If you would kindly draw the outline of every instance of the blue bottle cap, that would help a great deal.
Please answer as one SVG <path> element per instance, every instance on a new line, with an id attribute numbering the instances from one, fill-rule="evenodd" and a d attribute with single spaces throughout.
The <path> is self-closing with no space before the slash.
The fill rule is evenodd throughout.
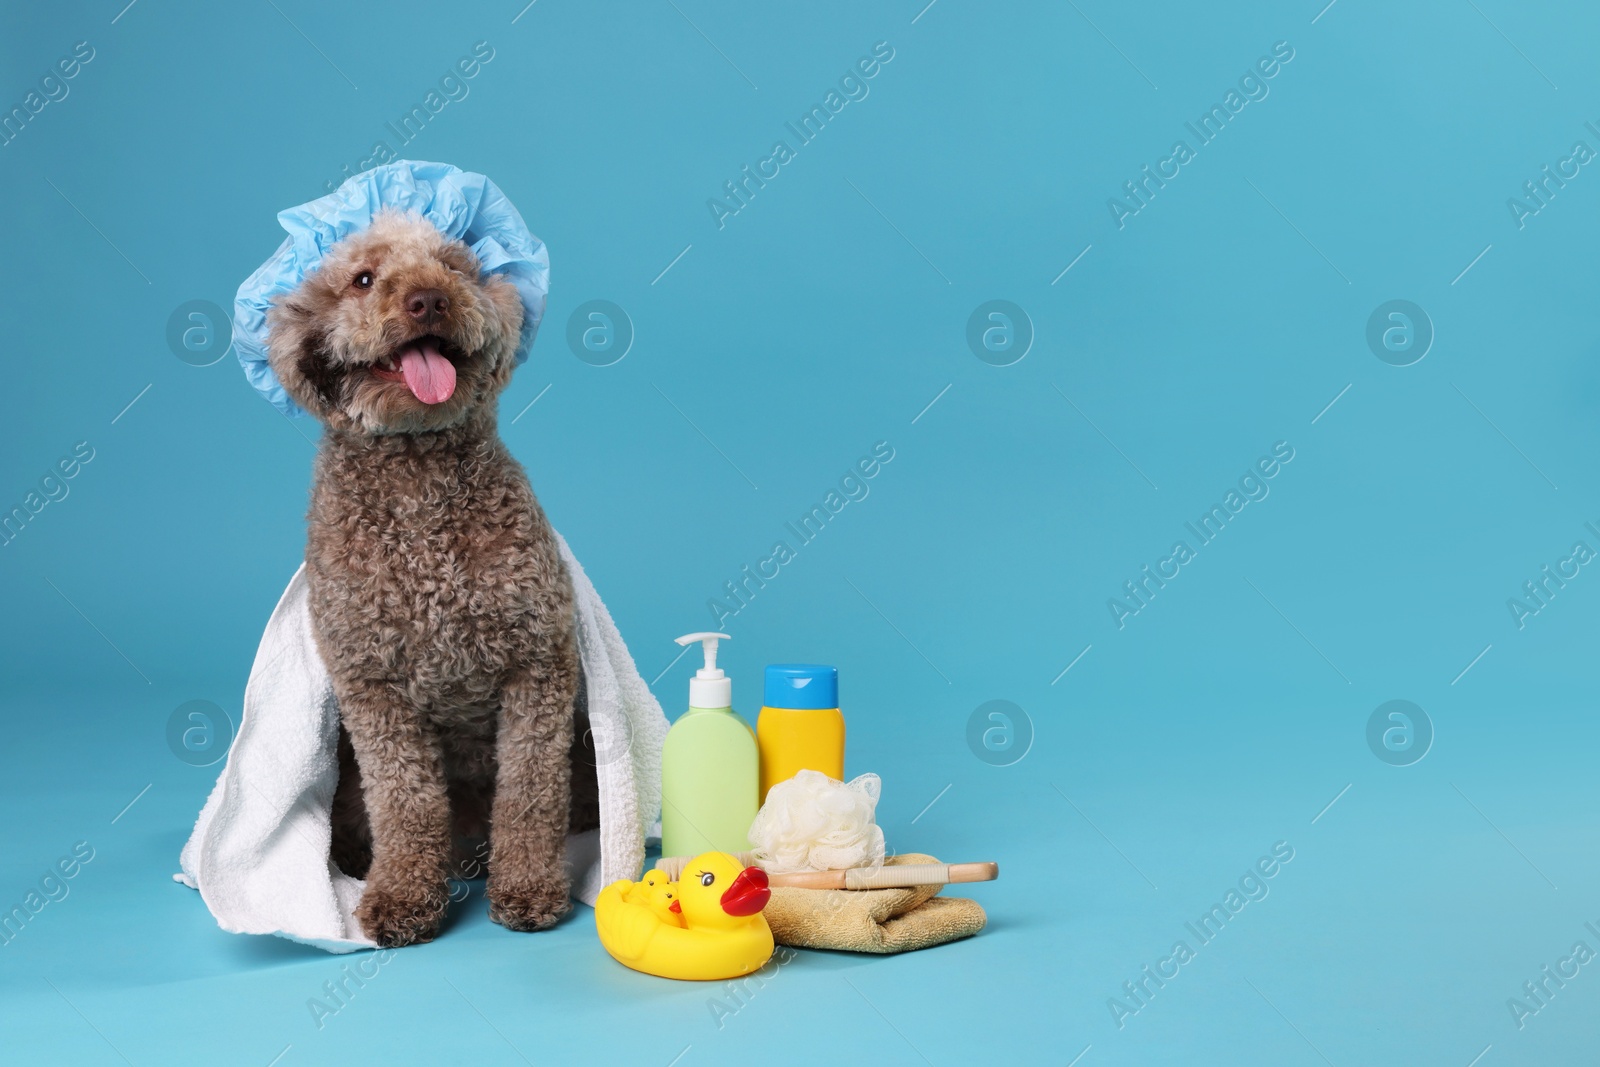
<path id="1" fill-rule="evenodd" d="M 763 704 L 768 707 L 794 709 L 830 709 L 839 707 L 837 669 L 831 666 L 812 664 L 772 664 L 765 668 Z"/>

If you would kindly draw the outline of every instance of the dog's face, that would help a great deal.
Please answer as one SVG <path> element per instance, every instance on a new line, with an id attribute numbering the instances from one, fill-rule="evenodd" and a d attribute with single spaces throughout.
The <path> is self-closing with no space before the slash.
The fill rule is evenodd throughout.
<path id="1" fill-rule="evenodd" d="M 421 216 L 385 211 L 365 230 L 341 240 L 297 289 L 281 298 L 268 315 L 270 364 L 291 398 L 332 428 L 372 435 L 438 431 L 460 423 L 474 410 L 493 403 L 510 380 L 524 309 L 515 287 L 501 275 L 480 276 L 477 260 L 462 242 L 448 238 Z"/>

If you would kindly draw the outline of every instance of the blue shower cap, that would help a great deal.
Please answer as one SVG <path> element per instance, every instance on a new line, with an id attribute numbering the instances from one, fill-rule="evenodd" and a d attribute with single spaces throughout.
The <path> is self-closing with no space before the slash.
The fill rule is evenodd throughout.
<path id="1" fill-rule="evenodd" d="M 476 256 L 484 273 L 504 275 L 519 291 L 525 311 L 515 359 L 524 363 L 545 309 L 549 271 L 548 251 L 497 186 L 484 175 L 463 171 L 449 164 L 400 160 L 365 171 L 345 181 L 335 192 L 279 213 L 278 220 L 289 235 L 275 253 L 239 287 L 234 306 L 232 343 L 250 384 L 286 416 L 306 414 L 287 394 L 268 363 L 266 317 L 276 298 L 296 288 L 340 239 L 365 229 L 381 208 L 419 213 L 448 237 L 462 240 Z"/>

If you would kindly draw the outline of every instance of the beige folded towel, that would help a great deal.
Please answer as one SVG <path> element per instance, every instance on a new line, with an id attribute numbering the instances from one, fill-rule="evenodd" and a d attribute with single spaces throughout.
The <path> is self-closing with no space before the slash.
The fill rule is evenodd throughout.
<path id="1" fill-rule="evenodd" d="M 970 936 L 983 929 L 987 918 L 981 906 L 971 899 L 939 897 L 942 886 L 915 887 L 869 890 L 823 890 L 786 887 L 773 887 L 771 898 L 763 912 L 779 945 L 885 954 L 917 950 Z M 929 855 L 905 854 L 886 858 L 885 866 L 940 862 Z"/>

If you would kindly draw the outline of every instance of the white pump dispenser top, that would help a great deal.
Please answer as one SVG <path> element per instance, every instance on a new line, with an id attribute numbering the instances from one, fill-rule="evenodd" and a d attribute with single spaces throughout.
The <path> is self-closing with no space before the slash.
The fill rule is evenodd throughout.
<path id="1" fill-rule="evenodd" d="M 716 664 L 718 641 L 732 639 L 727 634 L 711 632 L 700 632 L 682 636 L 675 639 L 679 645 L 686 646 L 698 640 L 703 644 L 704 665 L 690 681 L 690 706 L 695 708 L 714 709 L 731 709 L 731 680 Z"/>

